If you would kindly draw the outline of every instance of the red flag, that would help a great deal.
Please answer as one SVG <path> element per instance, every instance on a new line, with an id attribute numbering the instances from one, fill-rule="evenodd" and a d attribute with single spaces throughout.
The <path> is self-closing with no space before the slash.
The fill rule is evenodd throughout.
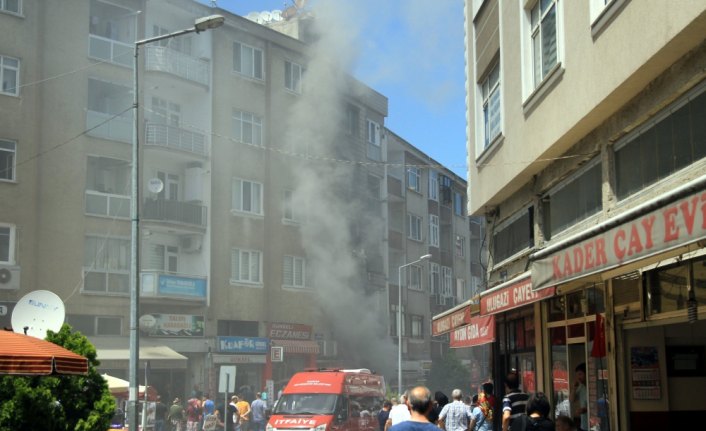
<path id="1" fill-rule="evenodd" d="M 595 323 L 595 334 L 592 348 L 591 353 L 591 357 L 599 358 L 607 356 L 606 355 L 605 324 L 605 320 L 601 314 L 597 312 Z"/>

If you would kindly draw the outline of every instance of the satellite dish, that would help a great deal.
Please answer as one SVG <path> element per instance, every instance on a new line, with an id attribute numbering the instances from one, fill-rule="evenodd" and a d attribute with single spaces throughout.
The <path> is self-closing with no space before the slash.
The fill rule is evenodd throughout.
<path id="1" fill-rule="evenodd" d="M 148 190 L 153 193 L 157 194 L 161 192 L 162 192 L 163 188 L 164 188 L 164 184 L 162 180 L 158 178 L 150 178 L 148 182 Z"/>
<path id="2" fill-rule="evenodd" d="M 22 297 L 17 303 L 14 308 L 11 319 L 11 323 L 14 332 L 21 333 L 25 333 L 31 336 L 42 339 L 46 338 L 47 330 L 51 330 L 56 332 L 60 330 L 65 318 L 65 308 L 63 302 L 57 295 L 50 291 L 42 290 L 38 290 L 29 293 Z"/>
<path id="3" fill-rule="evenodd" d="M 282 11 L 280 10 L 274 10 L 272 11 L 271 12 L 271 17 L 272 21 L 278 22 L 283 20 L 282 13 Z"/>
<path id="4" fill-rule="evenodd" d="M 250 12 L 244 17 L 247 19 L 252 21 L 257 22 L 259 17 L 259 12 Z"/>
<path id="5" fill-rule="evenodd" d="M 271 21 L 272 17 L 271 13 L 268 11 L 263 11 L 261 12 L 260 13 L 260 20 L 259 22 L 263 24 Z"/>

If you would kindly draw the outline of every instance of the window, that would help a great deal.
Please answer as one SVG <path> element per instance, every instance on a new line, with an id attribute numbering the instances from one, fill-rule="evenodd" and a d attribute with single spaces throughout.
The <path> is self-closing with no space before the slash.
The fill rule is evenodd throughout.
<path id="1" fill-rule="evenodd" d="M 407 179 L 408 185 L 407 183 L 408 188 L 417 192 L 421 192 L 421 185 L 420 168 L 413 166 L 409 166 L 407 169 Z"/>
<path id="2" fill-rule="evenodd" d="M 453 272 L 451 267 L 441 266 L 441 287 L 440 294 L 445 297 L 453 297 Z"/>
<path id="3" fill-rule="evenodd" d="M 189 55 L 192 53 L 192 39 L 191 35 L 181 35 L 183 36 L 169 38 L 155 42 L 155 44 L 163 47 L 167 47 L 176 51 Z M 172 31 L 157 25 L 153 25 L 153 36 L 159 36 L 171 33 Z"/>
<path id="4" fill-rule="evenodd" d="M 421 233 L 421 229 L 422 221 L 421 217 L 411 214 L 407 214 L 407 228 L 408 238 L 418 241 L 421 241 L 422 238 Z"/>
<path id="5" fill-rule="evenodd" d="M 22 0 L 0 0 L 0 11 L 7 12 L 19 15 L 23 14 L 22 13 Z"/>
<path id="6" fill-rule="evenodd" d="M 440 197 L 442 205 L 448 206 L 452 203 L 453 181 L 449 176 L 444 175 L 440 174 L 439 176 L 440 188 Z"/>
<path id="7" fill-rule="evenodd" d="M 283 220 L 289 221 L 291 222 L 295 222 L 299 221 L 295 215 L 293 200 L 293 190 L 284 190 L 283 195 Z"/>
<path id="8" fill-rule="evenodd" d="M 163 200 L 180 201 L 180 179 L 179 175 L 158 171 L 157 174 L 157 178 L 161 180 L 163 184 L 163 188 L 157 195 L 158 199 Z"/>
<path id="9" fill-rule="evenodd" d="M 459 216 L 463 217 L 464 215 L 464 197 L 462 193 L 458 192 L 454 192 L 454 211 L 457 216 Z"/>
<path id="10" fill-rule="evenodd" d="M 619 199 L 623 199 L 706 157 L 706 98 L 706 86 L 702 85 L 699 88 L 666 110 L 653 121 L 647 124 L 615 146 L 616 194 Z"/>
<path id="11" fill-rule="evenodd" d="M 151 121 L 160 124 L 165 124 L 178 127 L 180 123 L 181 113 L 181 108 L 179 104 L 156 97 L 152 97 L 152 104 Z"/>
<path id="12" fill-rule="evenodd" d="M 491 70 L 487 77 L 482 81 L 481 86 L 483 121 L 484 126 L 483 131 L 484 135 L 483 144 L 483 149 L 488 148 L 495 138 L 501 134 L 502 118 L 500 91 L 500 66 L 498 62 Z"/>
<path id="13" fill-rule="evenodd" d="M 262 207 L 263 191 L 263 187 L 261 183 L 253 182 L 241 179 L 233 178 L 233 185 L 232 209 L 239 212 L 261 215 L 263 214 Z"/>
<path id="14" fill-rule="evenodd" d="M 237 42 L 234 42 L 234 53 L 233 68 L 235 72 L 248 77 L 263 80 L 263 54 L 262 50 Z"/>
<path id="15" fill-rule="evenodd" d="M 234 139 L 240 142 L 253 145 L 262 146 L 262 118 L 254 114 L 236 110 L 233 114 L 233 131 Z"/>
<path id="16" fill-rule="evenodd" d="M 431 262 L 430 265 L 430 292 L 433 296 L 433 294 L 439 294 L 441 290 L 440 289 L 440 268 L 439 264 Z"/>
<path id="17" fill-rule="evenodd" d="M 689 299 L 693 298 L 699 307 L 706 305 L 706 261 L 703 257 L 699 259 L 682 262 L 652 270 L 644 273 L 648 311 L 648 315 L 670 312 L 687 309 Z"/>
<path id="18" fill-rule="evenodd" d="M 429 215 L 429 245 L 436 247 L 439 247 L 439 217 L 435 215 Z"/>
<path id="19" fill-rule="evenodd" d="M 285 61 L 285 88 L 296 93 L 301 93 L 301 86 L 302 68 L 299 64 L 288 61 Z"/>
<path id="20" fill-rule="evenodd" d="M 373 121 L 367 119 L 367 157 L 372 160 L 380 161 L 382 160 L 381 149 L 381 136 L 380 125 Z"/>
<path id="21" fill-rule="evenodd" d="M 5 264 L 13 265 L 15 262 L 14 256 L 15 248 L 15 227 L 12 225 L 4 224 L 0 224 L 0 263 Z"/>
<path id="22" fill-rule="evenodd" d="M 401 312 L 401 318 L 398 312 L 399 308 L 397 304 L 391 304 L 390 321 L 390 335 L 396 337 L 400 335 L 398 332 L 398 319 L 402 318 L 401 319 L 401 335 L 406 337 L 406 314 L 403 306 Z"/>
<path id="23" fill-rule="evenodd" d="M 127 294 L 129 290 L 130 256 L 130 240 L 128 239 L 86 236 L 84 243 L 84 283 L 83 290 L 89 292 L 119 294 Z"/>
<path id="24" fill-rule="evenodd" d="M 101 157 L 89 156 L 87 160 L 85 206 L 85 212 L 92 215 L 129 218 L 130 202 L 129 190 L 131 181 L 130 176 L 130 163 L 124 160 Z"/>
<path id="25" fill-rule="evenodd" d="M 498 263 L 524 250 L 534 246 L 533 208 L 529 207 L 527 210 L 520 211 L 512 216 L 506 221 L 498 225 L 496 231 L 493 235 L 492 254 L 493 262 Z"/>
<path id="26" fill-rule="evenodd" d="M 1 93 L 15 96 L 19 94 L 19 81 L 20 77 L 19 73 L 20 61 L 15 58 L 4 56 L 0 56 L 0 81 L 2 84 Z"/>
<path id="27" fill-rule="evenodd" d="M 232 249 L 231 254 L 231 281 L 245 283 L 262 284 L 262 276 L 261 272 L 262 264 L 262 253 L 259 251 L 236 249 Z"/>
<path id="28" fill-rule="evenodd" d="M 406 281 L 406 287 L 410 289 L 417 290 L 422 290 L 421 278 L 422 276 L 422 268 L 417 265 L 412 265 L 407 267 L 405 273 L 408 277 Z"/>
<path id="29" fill-rule="evenodd" d="M 457 278 L 456 281 L 456 290 L 455 295 L 454 295 L 459 302 L 461 302 L 469 298 L 468 294 L 465 280 L 461 278 Z"/>
<path id="30" fill-rule="evenodd" d="M 456 255 L 457 257 L 461 257 L 461 258 L 465 257 L 466 238 L 465 237 L 460 235 L 456 235 L 455 245 Z"/>
<path id="31" fill-rule="evenodd" d="M 570 179 L 557 190 L 549 193 L 543 200 L 544 230 L 545 237 L 549 240 L 551 236 L 601 211 L 602 207 L 602 185 L 600 160 L 594 160 L 585 168 L 580 170 L 575 177 Z"/>
<path id="32" fill-rule="evenodd" d="M 533 78 L 534 88 L 538 87 L 541 82 L 558 62 L 557 23 L 557 6 L 558 0 L 538 0 L 530 12 L 532 62 Z"/>
<path id="33" fill-rule="evenodd" d="M 439 186 L 438 177 L 438 173 L 433 170 L 429 170 L 429 199 L 431 200 L 438 201 Z"/>
<path id="34" fill-rule="evenodd" d="M 358 137 L 360 134 L 360 128 L 359 124 L 360 110 L 359 108 L 351 104 L 347 104 L 345 111 L 346 116 L 344 130 L 345 128 L 346 133 L 354 137 Z"/>
<path id="35" fill-rule="evenodd" d="M 590 15 L 592 30 L 592 34 L 594 36 L 600 32 L 604 26 L 608 24 L 616 14 L 620 11 L 622 7 L 628 0 L 590 0 Z"/>
<path id="36" fill-rule="evenodd" d="M 367 177 L 367 187 L 371 198 L 375 200 L 381 200 L 381 185 L 382 179 L 376 175 L 368 174 Z"/>
<path id="37" fill-rule="evenodd" d="M 424 320 L 423 316 L 413 315 L 411 317 L 411 338 L 423 338 L 423 320 Z"/>
<path id="38" fill-rule="evenodd" d="M 161 272 L 176 273 L 178 272 L 178 247 L 160 244 L 149 244 L 146 248 L 146 254 L 144 257 L 144 264 L 148 269 Z"/>
<path id="39" fill-rule="evenodd" d="M 96 79 L 88 78 L 88 93 L 86 127 L 91 135 L 106 139 L 115 140 L 128 143 L 132 142 L 133 125 L 132 118 L 133 114 L 131 89 L 125 86 Z"/>
<path id="40" fill-rule="evenodd" d="M 16 143 L 12 141 L 0 140 L 0 180 L 15 181 Z"/>
<path id="41" fill-rule="evenodd" d="M 284 256 L 283 279 L 283 286 L 290 287 L 305 288 L 305 280 L 306 262 L 304 258 L 292 256 Z"/>
<path id="42" fill-rule="evenodd" d="M 68 314 L 66 317 L 67 323 L 72 326 L 72 329 L 80 332 L 84 335 L 90 336 L 101 335 L 122 335 L 122 317 L 86 315 L 76 315 Z"/>

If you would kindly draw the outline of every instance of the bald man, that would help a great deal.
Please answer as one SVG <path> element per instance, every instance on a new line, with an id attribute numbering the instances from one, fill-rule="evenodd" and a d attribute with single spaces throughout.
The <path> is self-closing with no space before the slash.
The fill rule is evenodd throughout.
<path id="1" fill-rule="evenodd" d="M 397 424 L 391 427 L 389 431 L 440 431 L 440 428 L 430 422 L 427 417 L 433 406 L 431 393 L 427 387 L 419 386 L 412 389 L 409 393 L 406 401 L 410 412 L 410 419 Z"/>

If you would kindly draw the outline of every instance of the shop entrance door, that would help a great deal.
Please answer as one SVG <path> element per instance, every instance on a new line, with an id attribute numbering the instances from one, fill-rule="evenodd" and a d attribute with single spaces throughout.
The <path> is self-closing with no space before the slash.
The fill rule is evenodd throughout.
<path id="1" fill-rule="evenodd" d="M 575 339 L 568 342 L 567 348 L 568 358 L 568 365 L 569 395 L 571 417 L 575 420 L 577 425 L 581 430 L 588 431 L 589 427 L 588 421 L 589 415 L 589 386 L 587 381 L 585 337 L 579 340 Z"/>

